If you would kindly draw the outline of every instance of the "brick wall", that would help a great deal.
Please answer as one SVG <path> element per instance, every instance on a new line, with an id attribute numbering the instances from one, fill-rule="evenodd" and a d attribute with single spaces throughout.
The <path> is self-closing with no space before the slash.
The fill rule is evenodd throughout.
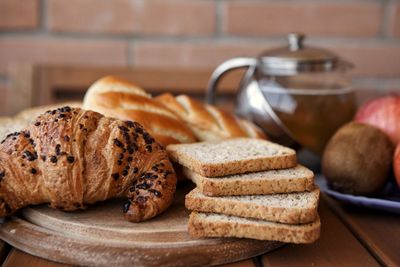
<path id="1" fill-rule="evenodd" d="M 212 68 L 224 60 L 237 55 L 257 55 L 260 51 L 285 44 L 285 33 L 293 31 L 303 32 L 309 35 L 308 44 L 324 47 L 332 50 L 355 64 L 354 83 L 357 88 L 375 88 L 383 90 L 400 90 L 400 1 L 388 0 L 242 0 L 42 0 L 0 0 L 0 94 L 6 91 L 10 82 L 7 77 L 7 69 L 10 63 L 24 62 L 54 63 L 71 65 L 171 67 L 196 68 Z"/>

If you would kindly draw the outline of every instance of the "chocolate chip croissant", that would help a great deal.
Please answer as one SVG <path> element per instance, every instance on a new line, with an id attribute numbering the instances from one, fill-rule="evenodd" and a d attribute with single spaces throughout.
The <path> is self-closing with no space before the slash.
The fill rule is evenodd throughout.
<path id="1" fill-rule="evenodd" d="M 50 203 L 51 207 L 67 211 L 83 209 L 89 204 L 113 198 L 123 198 L 127 199 L 123 206 L 123 210 L 126 220 L 137 222 L 151 218 L 164 211 L 172 202 L 176 186 L 176 175 L 164 149 L 138 123 L 129 121 L 122 121 L 104 117 L 98 113 L 77 108 L 64 107 L 56 110 L 49 111 L 39 117 L 30 125 L 22 131 L 10 134 L 0 144 L 0 217 L 7 216 L 26 206 L 44 203 Z"/>

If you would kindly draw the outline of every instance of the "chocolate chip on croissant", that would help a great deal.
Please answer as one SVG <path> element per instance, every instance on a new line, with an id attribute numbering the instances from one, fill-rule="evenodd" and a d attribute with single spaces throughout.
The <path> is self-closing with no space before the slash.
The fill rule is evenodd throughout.
<path id="1" fill-rule="evenodd" d="M 26 206 L 44 203 L 50 203 L 51 207 L 67 211 L 84 209 L 86 205 L 112 198 L 126 198 L 123 208 L 126 220 L 137 222 L 151 218 L 164 211 L 172 202 L 176 186 L 176 175 L 164 149 L 138 123 L 129 121 L 122 121 L 104 117 L 98 113 L 77 108 L 64 107 L 56 110 L 49 111 L 39 117 L 30 125 L 22 131 L 10 134 L 0 143 L 0 217 L 7 216 Z"/>

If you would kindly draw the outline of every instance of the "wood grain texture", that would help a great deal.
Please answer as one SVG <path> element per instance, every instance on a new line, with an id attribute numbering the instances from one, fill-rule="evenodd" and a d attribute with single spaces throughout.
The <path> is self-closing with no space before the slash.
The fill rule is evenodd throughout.
<path id="1" fill-rule="evenodd" d="M 1 240 L 0 241 L 0 264 L 3 263 L 7 256 L 10 250 L 11 249 L 9 245 Z"/>
<path id="2" fill-rule="evenodd" d="M 315 243 L 308 245 L 288 245 L 280 249 L 263 256 L 262 261 L 265 267 L 274 266 L 293 266 L 297 267 L 306 266 L 359 266 L 363 267 L 376 266 L 380 265 L 359 242 L 339 219 L 335 215 L 329 208 L 325 201 L 321 201 L 319 210 L 322 226 L 320 239 Z"/>
<path id="3" fill-rule="evenodd" d="M 21 251 L 17 249 L 12 249 L 12 250 L 7 258 L 7 260 L 3 263 L 2 267 L 15 267 L 19 266 L 40 267 L 69 267 L 73 265 L 64 264 L 51 261 L 34 256 Z M 225 264 L 219 267 L 256 267 L 252 259 L 247 259 L 249 260 L 245 260 L 233 263 Z"/>
<path id="4" fill-rule="evenodd" d="M 219 266 L 221 267 L 256 267 L 256 265 L 252 259 L 247 259 L 249 260 L 245 260 L 233 263 L 226 264 L 224 265 Z"/>
<path id="5" fill-rule="evenodd" d="M 176 202 L 163 214 L 149 221 L 136 224 L 125 221 L 120 212 L 121 202 L 113 201 L 96 205 L 83 212 L 65 213 L 42 206 L 24 209 L 21 217 L 14 217 L 6 221 L 0 229 L 0 237 L 5 240 L 13 246 L 31 254 L 54 261 L 72 264 L 104 266 L 124 266 L 128 265 L 143 266 L 200 266 L 220 264 L 237 261 L 256 256 L 281 246 L 280 242 L 260 241 L 245 239 L 193 239 L 188 235 L 187 230 L 188 211 L 183 207 L 184 195 L 192 188 L 182 188 L 177 193 Z"/>
<path id="6" fill-rule="evenodd" d="M 39 267 L 69 267 L 74 265 L 70 265 L 51 261 L 31 255 L 17 249 L 13 248 L 8 255 L 7 259 L 4 262 L 4 258 L 2 261 L 2 267 L 16 267 L 20 266 Z M 251 258 L 246 260 L 239 261 L 237 262 L 220 265 L 220 267 L 255 267 L 257 266 Z"/>
<path id="7" fill-rule="evenodd" d="M 324 199 L 334 211 L 351 230 L 364 245 L 383 265 L 390 266 L 400 266 L 400 216 L 396 214 L 368 209 L 342 204 L 326 195 L 324 195 Z"/>
<path id="8" fill-rule="evenodd" d="M 17 249 L 12 249 L 9 254 L 2 266 L 5 267 L 16 267 L 20 266 L 39 267 L 67 267 L 72 266 L 60 263 L 50 261 L 30 255 Z"/>

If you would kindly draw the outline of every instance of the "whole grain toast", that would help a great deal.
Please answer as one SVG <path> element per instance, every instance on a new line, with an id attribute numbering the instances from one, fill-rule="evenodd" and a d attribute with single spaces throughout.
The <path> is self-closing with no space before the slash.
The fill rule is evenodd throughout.
<path id="1" fill-rule="evenodd" d="M 191 144 L 178 144 L 170 145 L 166 148 L 172 160 L 205 177 L 218 177 L 233 174 L 237 174 L 275 169 L 281 169 L 294 167 L 297 163 L 296 154 L 294 150 L 262 139 L 242 138 L 234 138 L 222 141 L 193 143 Z"/>
<path id="2" fill-rule="evenodd" d="M 288 193 L 295 192 L 310 191 L 314 189 L 314 173 L 302 165 L 297 165 L 296 167 L 288 169 L 274 170 L 265 171 L 242 174 L 224 176 L 220 177 L 206 177 L 199 174 L 186 168 L 183 168 L 183 174 L 194 182 L 202 193 L 208 196 L 250 195 L 258 195 L 280 193 Z"/>
<path id="3" fill-rule="evenodd" d="M 304 192 L 285 194 L 259 195 L 234 196 L 216 197 L 210 197 L 205 195 L 197 188 L 196 188 L 186 195 L 185 202 L 186 208 L 193 211 L 231 215 L 241 217 L 259 219 L 274 222 L 278 222 L 292 224 L 307 223 L 315 221 L 318 215 L 318 204 L 320 192 L 317 188 L 310 192 Z"/>
<path id="4" fill-rule="evenodd" d="M 310 223 L 293 225 L 266 221 L 212 213 L 206 213 L 192 212 L 189 219 L 188 229 L 190 234 L 195 237 L 227 237 L 248 238 L 262 240 L 271 240 L 292 243 L 311 243 L 319 238 L 321 224 L 318 216 L 315 221 Z"/>

